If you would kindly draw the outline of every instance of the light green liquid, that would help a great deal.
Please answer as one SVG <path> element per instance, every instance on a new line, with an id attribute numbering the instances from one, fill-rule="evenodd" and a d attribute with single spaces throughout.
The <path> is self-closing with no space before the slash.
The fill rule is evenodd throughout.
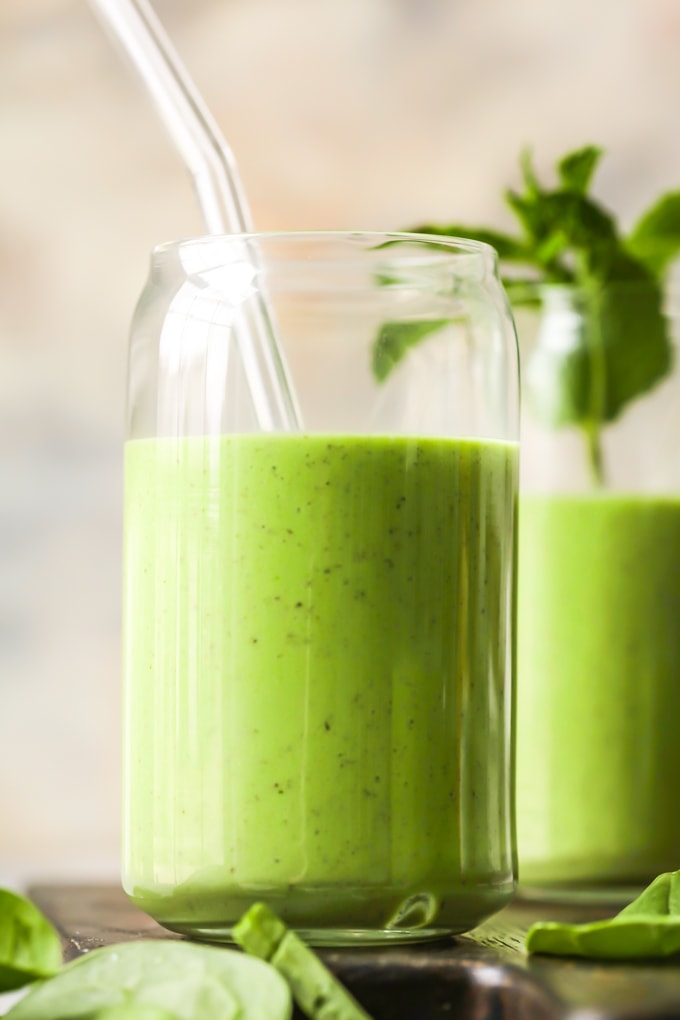
<path id="1" fill-rule="evenodd" d="M 518 688 L 518 779 L 517 802 L 520 883 L 586 886 L 594 884 L 643 885 L 659 872 L 680 868 L 680 499 L 604 494 L 600 496 L 522 496 L 520 514 Z"/>
<path id="2" fill-rule="evenodd" d="M 169 928 L 221 937 L 255 899 L 265 899 L 289 923 L 303 930 L 464 930 L 504 904 L 514 887 L 509 775 L 516 447 L 507 444 L 409 438 L 242 435 L 229 437 L 138 440 L 127 444 L 125 470 L 125 789 L 124 886 L 134 901 Z"/>

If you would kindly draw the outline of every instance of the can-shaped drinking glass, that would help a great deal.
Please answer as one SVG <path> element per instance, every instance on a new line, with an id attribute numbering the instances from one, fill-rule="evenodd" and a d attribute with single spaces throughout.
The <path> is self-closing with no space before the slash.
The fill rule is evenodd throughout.
<path id="1" fill-rule="evenodd" d="M 133 901 L 168 928 L 198 938 L 229 941 L 233 925 L 254 901 L 263 901 L 313 944 L 423 940 L 469 929 L 508 902 L 515 883 L 512 753 L 518 439 L 518 357 L 514 327 L 491 247 L 463 240 L 376 233 L 299 233 L 200 238 L 159 246 L 135 315 L 129 360 L 124 525 L 124 888 Z M 273 328 L 296 394 L 288 407 L 255 340 L 264 326 Z"/>

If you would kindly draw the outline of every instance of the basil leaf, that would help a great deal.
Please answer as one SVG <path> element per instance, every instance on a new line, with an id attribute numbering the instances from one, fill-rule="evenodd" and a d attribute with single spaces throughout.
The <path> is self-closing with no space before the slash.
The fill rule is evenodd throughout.
<path id="1" fill-rule="evenodd" d="M 647 392 L 667 374 L 672 364 L 672 349 L 667 323 L 662 310 L 662 294 L 656 282 L 651 281 L 606 285 L 594 311 L 603 342 L 605 372 L 602 419 L 606 422 L 614 420 L 631 400 Z"/>
<path id="2" fill-rule="evenodd" d="M 129 1013 L 130 1020 L 161 1020 L 165 1013 L 178 1020 L 203 1020 L 207 1017 L 219 1016 L 221 1020 L 290 1020 L 292 1009 L 290 993 L 285 981 L 272 967 L 232 950 L 178 942 L 140 941 L 95 950 L 64 967 L 55 977 L 37 984 L 6 1014 L 9 1020 L 112 1020 L 107 1014 L 116 1009 L 121 1017 L 129 1015 L 119 1011 L 135 1007 L 138 1013 Z"/>
<path id="3" fill-rule="evenodd" d="M 527 403 L 536 419 L 548 426 L 578 425 L 588 421 L 599 424 L 614 421 L 630 401 L 648 391 L 669 372 L 672 362 L 672 347 L 667 323 L 662 311 L 662 296 L 656 281 L 649 279 L 593 286 L 589 291 L 574 293 L 575 306 L 569 336 L 555 323 L 555 332 L 551 335 L 550 312 L 546 312 L 544 341 L 537 344 L 529 358 L 525 370 Z"/>
<path id="4" fill-rule="evenodd" d="M 534 252 L 538 255 L 541 246 L 557 233 L 561 238 L 564 249 L 573 246 L 587 253 L 595 248 L 617 243 L 617 232 L 613 218 L 597 204 L 585 196 L 574 191 L 565 189 L 549 192 L 541 192 L 522 196 L 511 190 L 506 191 L 506 200 L 518 217 L 534 246 Z"/>
<path id="5" fill-rule="evenodd" d="M 676 191 L 664 195 L 642 216 L 633 229 L 627 243 L 629 251 L 657 275 L 667 269 L 669 265 L 680 253 L 680 192 Z"/>
<path id="6" fill-rule="evenodd" d="M 541 187 L 528 149 L 521 154 L 522 190 L 507 189 L 504 198 L 521 225 L 521 235 L 450 223 L 445 225 L 425 224 L 414 229 L 425 235 L 456 235 L 489 242 L 498 252 L 506 288 L 513 304 L 536 304 L 542 284 L 566 284 L 585 297 L 579 310 L 580 325 L 565 344 L 550 341 L 550 330 L 543 331 L 548 343 L 535 349 L 524 369 L 527 386 L 527 402 L 540 422 L 552 427 L 575 426 L 582 430 L 594 481 L 601 484 L 603 475 L 600 429 L 618 417 L 630 402 L 652 389 L 672 368 L 672 346 L 662 304 L 663 272 L 680 252 L 680 191 L 664 195 L 640 220 L 629 239 L 622 236 L 613 215 L 586 193 L 603 153 L 599 147 L 590 144 L 567 154 L 557 164 L 558 187 L 552 190 Z M 409 349 L 440 326 L 436 324 L 390 323 L 384 325 L 373 345 L 372 359 L 375 378 L 381 382 Z M 514 278 L 504 270 L 509 266 L 523 266 L 535 273 L 535 280 Z"/>
<path id="7" fill-rule="evenodd" d="M 531 261 L 531 252 L 522 241 L 502 232 L 480 227 L 465 226 L 453 223 L 445 225 L 424 224 L 409 228 L 410 232 L 436 236 L 445 236 L 453 238 L 469 239 L 486 243 L 493 247 L 501 259 L 514 262 L 524 262 Z"/>
<path id="8" fill-rule="evenodd" d="M 603 149 L 591 145 L 583 147 L 564 156 L 557 164 L 558 175 L 564 188 L 582 193 L 586 192 L 590 184 L 592 177 L 603 154 Z"/>
<path id="9" fill-rule="evenodd" d="M 590 279 L 600 283 L 611 282 L 615 284 L 627 281 L 651 281 L 658 283 L 655 278 L 644 265 L 629 254 L 620 242 L 599 244 L 595 242 L 583 252 L 584 283 L 587 285 Z"/>
<path id="10" fill-rule="evenodd" d="M 58 971 L 62 961 L 62 949 L 58 934 L 37 907 L 23 897 L 4 889 L 0 889 L 0 992 L 15 990 L 40 978 L 46 977 Z"/>
<path id="11" fill-rule="evenodd" d="M 611 959 L 623 959 L 663 957 L 680 952 L 680 871 L 659 875 L 637 898 L 612 919 L 580 925 L 543 922 L 533 925 L 526 937 L 526 947 L 529 952 Z"/>
<path id="12" fill-rule="evenodd" d="M 421 321 L 386 322 L 381 327 L 371 349 L 372 368 L 374 376 L 379 382 L 384 380 L 392 370 L 403 358 L 409 348 L 418 344 L 422 339 L 446 326 L 449 320 L 444 319 Z"/>
<path id="13" fill-rule="evenodd" d="M 520 167 L 525 188 L 528 195 L 538 195 L 542 190 L 538 181 L 533 165 L 532 151 L 528 148 L 524 148 L 520 154 Z"/>

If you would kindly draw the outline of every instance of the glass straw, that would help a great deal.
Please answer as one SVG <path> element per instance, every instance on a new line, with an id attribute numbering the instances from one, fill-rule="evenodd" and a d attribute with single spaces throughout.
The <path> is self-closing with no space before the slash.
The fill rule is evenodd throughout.
<path id="1" fill-rule="evenodd" d="M 154 12 L 147 0 L 89 0 L 113 32 L 150 93 L 177 148 L 193 178 L 209 234 L 249 233 L 253 231 L 248 206 L 232 152 Z M 285 360 L 273 326 L 273 319 L 264 294 L 260 292 L 249 317 L 247 331 L 239 330 L 237 336 L 244 368 L 259 427 L 264 431 L 297 431 L 300 427 L 300 416 Z"/>

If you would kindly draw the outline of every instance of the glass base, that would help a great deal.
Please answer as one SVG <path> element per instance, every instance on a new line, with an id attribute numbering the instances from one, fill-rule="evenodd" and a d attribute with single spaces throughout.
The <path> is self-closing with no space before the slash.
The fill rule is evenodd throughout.
<path id="1" fill-rule="evenodd" d="M 306 943 L 315 947 L 339 947 L 378 946 L 388 944 L 410 944 L 442 940 L 462 933 L 463 929 L 436 928 L 375 930 L 367 929 L 325 929 L 302 928 L 293 930 Z M 190 939 L 218 943 L 234 944 L 231 927 L 217 925 L 201 926 L 164 923 L 164 927 Z"/>
<path id="2" fill-rule="evenodd" d="M 216 942 L 233 942 L 232 929 L 255 902 L 265 902 L 292 931 L 314 946 L 362 946 L 425 942 L 443 939 L 469 931 L 505 906 L 514 893 L 514 881 L 511 875 L 494 884 L 487 879 L 469 887 L 450 883 L 444 888 L 413 888 L 409 890 L 392 887 L 339 885 L 269 888 L 226 887 L 215 881 L 209 883 L 194 881 L 164 890 L 137 890 L 127 893 L 132 902 L 167 929 L 193 939 Z"/>

